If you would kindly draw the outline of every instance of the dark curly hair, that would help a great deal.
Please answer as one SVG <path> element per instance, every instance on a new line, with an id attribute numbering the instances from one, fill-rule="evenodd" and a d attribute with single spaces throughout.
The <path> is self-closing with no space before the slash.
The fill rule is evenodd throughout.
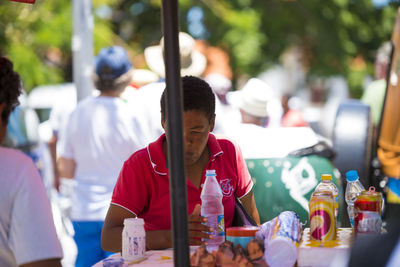
<path id="1" fill-rule="evenodd" d="M 215 96 L 211 88 L 208 83 L 201 79 L 197 77 L 193 76 L 185 76 L 182 78 L 183 96 L 183 110 L 186 111 L 193 110 L 200 111 L 204 112 L 207 117 L 210 121 L 215 113 Z M 166 111 L 166 95 L 167 93 L 165 89 L 160 100 L 161 107 L 161 111 L 165 119 Z"/>
<path id="2" fill-rule="evenodd" d="M 22 88 L 21 81 L 19 74 L 13 70 L 13 63 L 8 59 L 4 57 L 0 57 L 0 104 L 5 102 L 5 107 L 1 115 L 2 122 L 7 125 L 9 116 L 12 111 L 19 103 L 18 98 L 21 93 Z"/>

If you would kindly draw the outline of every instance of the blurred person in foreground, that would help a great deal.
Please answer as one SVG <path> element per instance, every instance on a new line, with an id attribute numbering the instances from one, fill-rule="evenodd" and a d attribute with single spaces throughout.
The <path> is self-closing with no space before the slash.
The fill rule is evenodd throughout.
<path id="1" fill-rule="evenodd" d="M 188 204 L 189 237 L 191 245 L 198 245 L 202 244 L 201 238 L 209 238 L 210 228 L 203 224 L 207 219 L 200 216 L 201 201 L 200 196 L 205 179 L 205 169 L 215 169 L 223 194 L 223 198 L 225 227 L 231 227 L 233 218 L 235 202 L 235 195 L 239 198 L 251 216 L 259 223 L 259 217 L 255 202 L 252 188 L 253 184 L 239 147 L 227 139 L 214 136 L 211 132 L 214 128 L 215 116 L 215 96 L 208 84 L 201 79 L 193 76 L 186 76 L 182 78 L 183 94 L 183 125 Z M 144 218 L 145 224 L 147 249 L 162 249 L 172 247 L 171 232 L 169 178 L 167 163 L 168 148 L 166 136 L 168 132 L 166 128 L 167 120 L 166 113 L 166 89 L 161 96 L 161 124 L 165 131 L 156 141 L 135 153 L 124 163 L 114 190 L 112 199 L 102 231 L 102 247 L 106 250 L 117 252 L 121 251 L 123 223 L 125 218 Z"/>
<path id="2" fill-rule="evenodd" d="M 76 266 L 90 266 L 110 255 L 102 250 L 100 244 L 101 231 L 118 173 L 123 163 L 133 152 L 146 145 L 145 134 L 137 115 L 120 96 L 131 81 L 131 72 L 132 68 L 127 53 L 121 46 L 110 46 L 102 49 L 96 58 L 95 71 L 93 75 L 94 83 L 100 94 L 95 97 L 89 97 L 81 101 L 71 114 L 64 129 L 65 131 L 62 135 L 58 165 L 61 177 L 74 179 L 73 188 L 71 195 L 71 219 L 75 232 L 74 239 L 77 245 L 78 251 Z"/>
<path id="3" fill-rule="evenodd" d="M 61 246 L 56 233 L 50 206 L 42 180 L 35 166 L 30 158 L 19 151 L 9 148 L 0 147 L 0 180 L 1 186 L 0 193 L 1 197 L 0 208 L 0 266 L 19 266 L 32 267 L 61 266 L 60 260 L 63 256 Z M 18 97 L 21 92 L 21 81 L 19 75 L 14 71 L 12 62 L 4 57 L 0 57 L 0 143 L 3 142 L 7 129 L 8 119 L 11 112 L 18 104 Z"/>

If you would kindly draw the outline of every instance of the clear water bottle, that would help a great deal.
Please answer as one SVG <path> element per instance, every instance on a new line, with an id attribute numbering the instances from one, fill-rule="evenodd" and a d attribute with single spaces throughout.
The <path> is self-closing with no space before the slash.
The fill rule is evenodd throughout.
<path id="1" fill-rule="evenodd" d="M 358 174 L 356 170 L 351 170 L 347 172 L 346 171 L 346 175 L 347 183 L 345 193 L 345 200 L 348 206 L 347 209 L 348 214 L 350 222 L 352 227 L 354 227 L 354 203 L 358 195 L 363 191 L 365 191 L 365 189 L 359 180 L 359 178 Z"/>
<path id="2" fill-rule="evenodd" d="M 320 192 L 327 191 L 331 192 L 334 198 L 335 216 L 335 218 L 337 218 L 339 206 L 339 198 L 338 200 L 339 192 L 337 186 L 333 183 L 331 174 L 325 174 L 321 175 L 321 181 L 317 186 L 314 191 L 315 192 Z"/>
<path id="3" fill-rule="evenodd" d="M 201 210 L 201 216 L 208 218 L 207 225 L 213 229 L 213 232 L 209 233 L 213 236 L 213 238 L 204 240 L 208 243 L 209 250 L 216 250 L 221 243 L 225 241 L 224 209 L 222 202 L 223 195 L 219 184 L 216 178 L 216 174 L 215 170 L 206 170 L 206 177 L 205 182 L 203 186 L 202 191 L 200 196 L 202 201 Z"/>

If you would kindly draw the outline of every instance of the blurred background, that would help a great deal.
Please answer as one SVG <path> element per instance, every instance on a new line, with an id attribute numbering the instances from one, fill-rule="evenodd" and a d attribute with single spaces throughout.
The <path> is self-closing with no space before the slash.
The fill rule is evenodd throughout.
<path id="1" fill-rule="evenodd" d="M 289 106 L 302 112 L 305 120 L 314 132 L 334 147 L 337 155 L 335 165 L 341 173 L 335 172 L 331 162 L 334 152 L 322 154 L 325 150 L 313 147 L 294 156 L 315 154 L 328 159 L 329 164 L 319 163 L 313 176 L 318 177 L 323 173 L 333 173 L 337 179 L 339 187 L 344 191 L 344 185 L 339 178 L 350 168 L 359 170 L 364 185 L 371 184 L 383 189 L 386 184 L 380 184 L 381 178 L 373 180 L 367 177 L 382 175 L 371 162 L 376 156 L 371 125 L 378 126 L 380 116 L 380 109 L 372 123 L 369 109 L 360 113 L 360 108 L 349 107 L 356 112 L 344 113 L 343 117 L 351 117 L 366 124 L 359 126 L 352 121 L 346 124 L 340 123 L 338 107 L 345 99 L 360 100 L 371 82 L 384 77 L 377 77 L 376 61 L 378 48 L 391 39 L 400 0 L 266 0 L 262 1 L 240 0 L 179 0 L 180 31 L 188 33 L 197 40 L 196 47 L 200 53 L 212 47 L 225 52 L 228 58 L 221 56 L 221 61 L 227 60 L 229 67 L 224 74 L 231 82 L 228 90 L 240 90 L 250 78 L 257 78 L 269 84 L 276 94 L 290 96 Z M 36 0 L 34 6 L 2 0 L 0 4 L 0 55 L 6 55 L 13 60 L 15 70 L 20 73 L 25 92 L 9 126 L 9 146 L 21 148 L 33 158 L 43 177 L 48 191 L 53 187 L 55 170 L 49 150 L 56 125 L 50 125 L 51 110 L 56 121 L 65 121 L 68 114 L 76 105 L 78 96 L 73 80 L 73 38 L 74 27 L 78 27 L 87 10 L 74 9 L 72 4 L 78 0 Z M 128 51 L 131 63 L 136 69 L 149 70 L 144 54 L 146 48 L 159 44 L 162 36 L 161 0 L 81 0 L 91 4 L 92 17 L 86 18 L 93 29 L 93 55 L 97 55 L 101 48 L 113 45 L 122 46 Z M 64 225 L 63 246 L 72 251 L 63 266 L 73 266 L 74 256 L 71 226 L 67 222 L 69 204 L 67 200 L 62 199 L 58 202 L 64 216 L 54 216 L 64 221 L 55 225 Z M 282 139 L 276 151 L 281 151 L 283 146 L 291 140 L 302 139 L 301 145 L 306 146 L 307 135 L 300 137 L 293 128 L 291 134 L 282 137 L 281 132 L 277 132 L 276 140 Z M 284 165 L 279 159 L 276 164 L 278 177 Z M 264 174 L 267 166 L 263 160 L 259 170 Z M 282 209 L 287 211 L 287 207 L 276 207 L 271 216 Z M 258 163 L 248 162 L 251 172 Z M 272 182 L 258 184 L 271 188 Z M 297 174 L 287 175 L 295 180 Z M 312 193 L 310 188 L 303 195 Z M 209 62 L 213 59 L 206 55 Z M 55 106 L 61 111 L 55 112 Z M 301 167 L 298 172 L 304 173 Z M 286 186 L 278 184 L 282 189 Z"/>
<path id="2" fill-rule="evenodd" d="M 328 77 L 341 75 L 347 83 L 351 97 L 359 98 L 362 94 L 365 84 L 374 73 L 373 64 L 376 50 L 385 41 L 389 40 L 394 25 L 398 1 L 380 0 L 327 0 L 323 1 L 311 0 L 307 1 L 283 0 L 253 1 L 247 0 L 180 0 L 180 21 L 181 31 L 189 32 L 194 38 L 206 40 L 210 45 L 223 48 L 229 53 L 233 76 L 233 90 L 241 86 L 240 82 L 250 77 L 255 77 L 280 64 L 293 73 L 291 77 L 295 86 L 292 90 L 298 90 L 311 87 L 315 90 L 322 90 L 315 100 L 324 100 L 328 91 L 324 82 Z M 13 59 L 17 71 L 21 74 L 25 89 L 28 93 L 37 85 L 72 82 L 72 54 L 71 50 L 72 28 L 72 0 L 49 1 L 37 0 L 35 5 L 25 5 L 7 1 L 0 2 L 0 52 L 8 55 Z M 129 50 L 132 61 L 137 68 L 146 68 L 143 53 L 144 48 L 158 43 L 161 37 L 161 0 L 93 0 L 94 30 L 94 55 L 102 47 L 117 44 Z"/>

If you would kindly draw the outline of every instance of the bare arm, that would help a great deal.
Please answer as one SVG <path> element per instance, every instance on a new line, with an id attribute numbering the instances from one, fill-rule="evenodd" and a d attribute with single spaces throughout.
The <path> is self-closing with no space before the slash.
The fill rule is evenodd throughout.
<path id="1" fill-rule="evenodd" d="M 123 224 L 125 218 L 135 218 L 136 216 L 132 213 L 125 209 L 119 206 L 111 204 L 108 211 L 103 227 L 101 237 L 101 245 L 103 250 L 113 252 L 118 252 L 122 251 L 122 233 L 124 225 Z M 158 231 L 146 231 L 146 247 L 148 250 L 155 249 L 162 249 L 171 247 L 171 230 L 160 230 Z"/>
<path id="2" fill-rule="evenodd" d="M 45 259 L 47 260 L 42 260 L 33 262 L 20 265 L 20 267 L 60 267 L 62 266 L 60 260 L 61 259 Z"/>
<path id="3" fill-rule="evenodd" d="M 68 158 L 60 157 L 58 161 L 58 169 L 60 177 L 69 178 L 73 178 L 75 173 L 76 165 L 76 164 L 75 160 Z"/>
<path id="4" fill-rule="evenodd" d="M 101 238 L 101 245 L 104 251 L 117 252 L 122 251 L 122 240 L 123 222 L 125 218 L 135 218 L 135 215 L 127 210 L 119 206 L 111 204 L 109 209 L 103 226 Z M 198 205 L 188 219 L 189 223 L 189 239 L 191 245 L 198 245 L 202 244 L 201 238 L 209 238 L 209 235 L 205 232 L 211 232 L 208 226 L 201 223 L 206 221 L 206 219 L 200 216 L 200 205 Z M 146 249 L 148 250 L 163 249 L 172 247 L 171 230 L 158 230 L 156 231 L 146 231 Z"/>
<path id="5" fill-rule="evenodd" d="M 111 204 L 108 210 L 102 230 L 101 237 L 101 246 L 103 250 L 113 252 L 118 252 L 122 251 L 122 235 L 124 219 L 127 218 L 135 218 L 136 216 L 132 213 L 125 209 L 119 206 Z"/>
<path id="6" fill-rule="evenodd" d="M 48 145 L 50 152 L 51 159 L 53 166 L 54 183 L 54 187 L 59 191 L 60 182 L 60 178 L 57 165 L 57 152 L 56 148 L 58 139 L 56 135 L 57 134 L 53 134 L 52 138 L 49 140 Z"/>
<path id="7" fill-rule="evenodd" d="M 258 211 L 256 205 L 254 197 L 253 190 L 250 191 L 250 192 L 240 199 L 243 205 L 258 225 L 260 224 L 260 219 Z"/>

